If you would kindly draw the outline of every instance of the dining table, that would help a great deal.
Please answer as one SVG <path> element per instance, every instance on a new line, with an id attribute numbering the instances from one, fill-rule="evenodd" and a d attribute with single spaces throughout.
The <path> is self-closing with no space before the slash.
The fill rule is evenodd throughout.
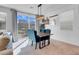
<path id="1" fill-rule="evenodd" d="M 51 34 L 47 33 L 41 32 L 37 35 L 40 37 L 49 36 Z"/>
<path id="2" fill-rule="evenodd" d="M 50 34 L 48 33 L 41 32 L 37 35 L 40 37 L 39 41 L 40 39 L 39 44 L 39 48 L 41 49 L 42 48 L 41 45 L 41 40 L 43 42 L 42 45 L 43 47 L 43 44 L 45 48 L 45 41 L 46 37 L 50 36 Z"/>

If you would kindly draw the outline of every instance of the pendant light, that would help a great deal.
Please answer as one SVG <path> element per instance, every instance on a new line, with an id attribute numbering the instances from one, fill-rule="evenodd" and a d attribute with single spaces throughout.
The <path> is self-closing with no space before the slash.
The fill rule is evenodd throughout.
<path id="1" fill-rule="evenodd" d="M 36 16 L 37 20 L 41 20 L 44 19 L 44 15 L 41 15 L 41 8 L 42 4 L 39 4 L 38 7 L 38 15 Z"/>

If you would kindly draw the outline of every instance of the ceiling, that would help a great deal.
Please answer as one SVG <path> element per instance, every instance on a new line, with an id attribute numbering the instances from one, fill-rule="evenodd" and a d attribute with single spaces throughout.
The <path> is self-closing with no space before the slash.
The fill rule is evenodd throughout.
<path id="1" fill-rule="evenodd" d="M 69 4 L 43 4 L 41 8 L 41 14 L 46 15 L 51 15 L 65 11 L 73 8 L 75 5 Z M 18 11 L 29 13 L 34 14 L 38 14 L 38 6 L 37 8 L 38 4 L 3 4 L 0 6 L 2 6 L 14 9 Z"/>

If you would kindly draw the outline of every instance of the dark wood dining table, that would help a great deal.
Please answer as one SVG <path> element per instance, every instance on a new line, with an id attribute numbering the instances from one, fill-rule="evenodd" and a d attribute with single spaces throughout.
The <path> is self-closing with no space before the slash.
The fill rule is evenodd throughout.
<path id="1" fill-rule="evenodd" d="M 37 35 L 40 37 L 42 37 L 50 35 L 49 33 L 45 33 L 41 32 Z"/>
<path id="2" fill-rule="evenodd" d="M 43 40 L 47 38 L 44 38 L 51 35 L 49 33 L 45 33 L 41 32 L 37 35 L 40 37 L 39 46 L 40 50 L 42 48 L 41 45 L 41 39 L 42 41 L 42 42 L 46 40 Z M 44 42 L 44 44 L 45 44 L 45 43 Z"/>

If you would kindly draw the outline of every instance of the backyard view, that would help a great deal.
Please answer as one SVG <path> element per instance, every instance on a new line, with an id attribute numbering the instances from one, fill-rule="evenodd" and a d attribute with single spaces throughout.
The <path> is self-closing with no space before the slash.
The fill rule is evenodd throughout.
<path id="1" fill-rule="evenodd" d="M 26 37 L 27 35 L 27 30 L 28 28 L 35 29 L 35 23 L 36 21 L 35 16 L 33 16 L 21 15 L 17 14 L 17 28 L 18 36 L 21 37 Z"/>

